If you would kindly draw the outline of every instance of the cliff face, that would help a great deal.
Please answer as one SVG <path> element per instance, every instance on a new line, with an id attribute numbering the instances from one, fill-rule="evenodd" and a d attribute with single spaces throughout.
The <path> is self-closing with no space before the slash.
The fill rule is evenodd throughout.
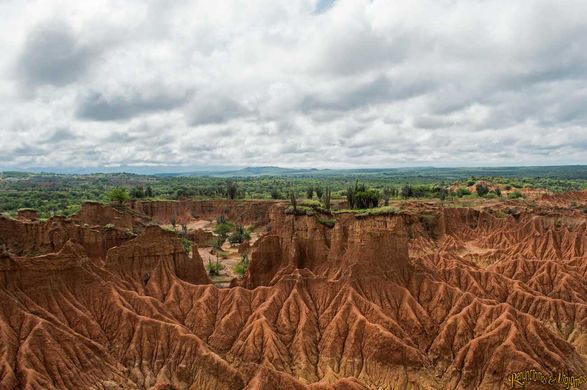
<path id="1" fill-rule="evenodd" d="M 141 231 L 144 222 L 135 220 L 129 214 L 122 220 L 118 217 L 108 224 L 96 224 L 94 219 L 90 218 L 86 219 L 86 214 L 79 214 L 73 219 L 67 219 L 63 217 L 54 217 L 43 221 L 39 220 L 31 221 L 16 220 L 0 216 L 0 246 L 4 246 L 13 253 L 21 255 L 34 255 L 58 252 L 69 239 L 77 240 L 84 248 L 90 257 L 103 259 L 108 249 L 132 238 L 134 234 L 133 230 Z M 102 208 L 108 210 L 107 205 Z M 121 222 L 123 225 L 114 225 Z"/>
<path id="2" fill-rule="evenodd" d="M 269 222 L 269 212 L 273 206 L 279 203 L 274 201 L 243 201 L 221 200 L 193 200 L 168 201 L 135 201 L 128 204 L 131 208 L 149 216 L 155 221 L 162 224 L 169 224 L 172 219 L 190 219 L 194 218 L 205 219 L 215 219 L 221 215 L 225 215 L 227 219 L 243 225 L 249 225 L 262 226 Z"/>
<path id="3" fill-rule="evenodd" d="M 18 257 L 8 245 L 0 256 L 0 388 L 50 388 L 301 389 L 390 389 L 394 388 L 463 389 L 511 388 L 510 374 L 524 370 L 585 375 L 587 371 L 587 230 L 587 215 L 559 199 L 555 210 L 549 202 L 534 208 L 515 203 L 496 208 L 454 209 L 418 204 L 397 215 L 358 217 L 348 214 L 337 215 L 333 228 L 320 222 L 320 216 L 288 216 L 280 204 L 269 207 L 260 221 L 271 226 L 251 248 L 251 261 L 247 275 L 232 288 L 218 288 L 210 283 L 196 250 L 192 256 L 185 253 L 176 235 L 155 226 L 142 227 L 133 219 L 138 236 L 129 237 L 105 251 L 100 260 L 90 259 L 82 239 L 68 238 L 58 250 L 41 256 Z M 15 233 L 0 229 L 2 242 L 11 242 Z M 527 388 L 549 388 L 532 381 Z M 21 221 L 18 229 L 34 229 Z M 92 229 L 103 236 L 109 231 Z M 586 202 L 581 197 L 571 202 Z"/>
<path id="4" fill-rule="evenodd" d="M 243 285 L 249 288 L 273 284 L 281 278 L 301 270 L 308 275 L 334 280 L 346 280 L 370 278 L 374 275 L 391 278 L 405 277 L 409 267 L 407 231 L 403 219 L 398 216 L 386 216 L 358 219 L 350 215 L 343 215 L 338 218 L 333 228 L 321 223 L 315 216 L 301 216 L 287 215 L 282 207 L 273 207 L 271 214 L 271 233 L 258 241 L 253 247 L 251 269 Z"/>
<path id="5" fill-rule="evenodd" d="M 171 271 L 179 280 L 197 284 L 206 284 L 210 282 L 203 264 L 202 260 L 197 251 L 193 252 L 193 257 L 187 256 L 176 234 L 162 229 L 156 226 L 149 226 L 140 236 L 108 251 L 105 263 L 105 269 L 113 273 L 126 283 L 127 288 L 137 291 L 142 292 L 148 287 L 151 277 L 166 275 Z"/>

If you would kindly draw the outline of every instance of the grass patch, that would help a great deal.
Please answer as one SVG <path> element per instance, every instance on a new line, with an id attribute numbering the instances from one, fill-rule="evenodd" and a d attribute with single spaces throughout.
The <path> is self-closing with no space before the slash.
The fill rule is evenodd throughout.
<path id="1" fill-rule="evenodd" d="M 219 258 L 226 259 L 229 257 L 230 253 L 225 251 L 220 250 L 216 250 L 216 253 Z"/>
<path id="2" fill-rule="evenodd" d="M 521 192 L 517 191 L 513 191 L 509 193 L 508 194 L 508 199 L 517 199 L 524 198 L 523 194 Z"/>
<path id="3" fill-rule="evenodd" d="M 393 206 L 385 206 L 381 207 L 365 209 L 343 209 L 335 211 L 336 214 L 348 213 L 352 213 L 357 217 L 362 217 L 382 215 L 399 215 L 400 211 Z"/>
<path id="4" fill-rule="evenodd" d="M 321 202 L 317 200 L 305 200 L 299 203 L 300 206 L 312 208 L 316 209 L 317 208 L 321 208 L 322 206 Z"/>
<path id="5" fill-rule="evenodd" d="M 336 219 L 332 218 L 320 217 L 318 217 L 318 222 L 330 228 L 332 228 L 334 227 L 336 223 Z"/>
<path id="6" fill-rule="evenodd" d="M 294 210 L 294 206 L 290 206 L 286 208 L 285 213 L 287 214 L 299 216 L 310 216 L 315 215 L 316 211 L 313 209 L 309 207 L 301 206 L 297 206 Z"/>

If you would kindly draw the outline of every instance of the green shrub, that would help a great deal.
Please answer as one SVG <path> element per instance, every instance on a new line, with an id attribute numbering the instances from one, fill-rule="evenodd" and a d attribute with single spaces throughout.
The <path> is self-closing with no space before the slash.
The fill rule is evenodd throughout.
<path id="1" fill-rule="evenodd" d="M 322 207 L 322 205 L 320 201 L 316 200 L 312 200 L 308 199 L 301 202 L 299 205 L 303 207 L 307 207 L 315 209 L 318 209 Z"/>
<path id="2" fill-rule="evenodd" d="M 246 272 L 248 269 L 249 263 L 248 259 L 245 255 L 240 261 L 236 263 L 233 269 L 234 273 L 242 277 Z"/>
<path id="3" fill-rule="evenodd" d="M 188 254 L 191 252 L 192 248 L 192 242 L 187 238 L 185 236 L 181 236 L 180 238 L 182 246 L 185 252 Z"/>
<path id="4" fill-rule="evenodd" d="M 228 238 L 229 243 L 232 244 L 239 244 L 251 239 L 251 237 L 250 232 L 245 229 L 241 226 L 238 226 L 235 231 Z"/>
<path id="5" fill-rule="evenodd" d="M 457 197 L 461 197 L 472 194 L 471 193 L 468 189 L 464 187 L 461 187 L 457 189 L 456 193 L 455 193 Z"/>
<path id="6" fill-rule="evenodd" d="M 223 223 L 217 224 L 214 229 L 214 233 L 215 233 L 226 238 L 233 228 L 233 225 L 225 222 Z"/>
<path id="7" fill-rule="evenodd" d="M 207 266 L 206 267 L 209 274 L 209 275 L 213 275 L 218 276 L 220 273 L 224 268 L 224 267 L 221 263 L 217 262 L 209 262 Z"/>
<path id="8" fill-rule="evenodd" d="M 524 197 L 522 193 L 518 191 L 513 191 L 509 193 L 508 194 L 508 199 L 517 199 L 522 198 Z"/>
<path id="9" fill-rule="evenodd" d="M 489 193 L 489 189 L 487 185 L 483 184 L 477 184 L 476 187 L 476 191 L 478 195 L 478 196 L 483 197 Z"/>
<path id="10" fill-rule="evenodd" d="M 293 206 L 290 206 L 285 209 L 285 213 L 290 215 L 292 214 L 298 216 L 310 216 L 315 215 L 315 212 L 313 208 L 302 206 L 298 206 L 294 208 Z"/>

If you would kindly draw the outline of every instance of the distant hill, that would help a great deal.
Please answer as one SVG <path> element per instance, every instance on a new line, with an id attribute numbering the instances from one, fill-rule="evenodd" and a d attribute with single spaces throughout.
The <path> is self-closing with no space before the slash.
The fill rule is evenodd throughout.
<path id="1" fill-rule="evenodd" d="M 183 172 L 162 174 L 158 176 L 217 177 L 229 178 L 270 176 L 323 177 L 350 177 L 370 175 L 374 175 L 392 178 L 409 176 L 416 177 L 440 177 L 450 180 L 455 180 L 473 176 L 527 177 L 554 177 L 563 179 L 587 179 L 587 165 L 568 165 L 566 166 L 531 166 L 509 167 L 419 167 L 397 168 L 331 169 L 323 169 L 285 168 L 274 166 L 248 167 L 240 169 L 218 170 L 206 170 L 191 172 Z"/>
<path id="2" fill-rule="evenodd" d="M 317 173 L 321 171 L 330 172 L 328 169 L 320 170 L 314 168 L 312 169 L 306 169 L 284 168 L 273 166 L 264 166 L 260 167 L 248 167 L 240 169 L 223 171 L 204 171 L 185 173 L 178 174 L 182 176 L 200 176 L 223 177 L 244 177 L 267 176 L 279 176 L 302 175 Z"/>
<path id="3" fill-rule="evenodd" d="M 429 167 L 383 168 L 327 169 L 305 168 L 286 168 L 275 166 L 268 166 L 248 167 L 244 168 L 215 166 L 189 168 L 168 166 L 164 167 L 153 167 L 65 168 L 33 168 L 16 170 L 12 169 L 3 170 L 4 175 L 9 173 L 13 176 L 20 174 L 68 174 L 78 175 L 97 174 L 114 175 L 122 173 L 144 175 L 150 175 L 160 177 L 190 177 L 237 178 L 270 176 L 281 177 L 340 178 L 358 178 L 366 176 L 377 176 L 385 178 L 437 178 L 445 180 L 456 180 L 473 176 L 528 177 L 546 177 L 564 179 L 587 179 L 587 165 L 567 165 L 563 166 L 528 166 L 506 167 Z"/>

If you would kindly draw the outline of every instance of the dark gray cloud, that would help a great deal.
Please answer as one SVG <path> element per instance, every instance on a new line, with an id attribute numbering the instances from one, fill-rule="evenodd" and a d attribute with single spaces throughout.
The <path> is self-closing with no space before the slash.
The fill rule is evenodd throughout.
<path id="1" fill-rule="evenodd" d="M 66 141 L 75 141 L 80 137 L 67 128 L 59 128 L 54 131 L 46 138 L 45 142 L 49 144 L 58 143 Z"/>
<path id="2" fill-rule="evenodd" d="M 42 85 L 50 85 L 61 86 L 74 82 L 85 73 L 93 58 L 97 53 L 79 42 L 76 34 L 67 23 L 57 20 L 53 20 L 36 26 L 28 33 L 25 44 L 17 60 L 17 73 L 22 82 L 31 87 Z"/>
<path id="3" fill-rule="evenodd" d="M 356 85 L 346 85 L 342 82 L 339 90 L 329 90 L 325 92 L 320 92 L 306 97 L 301 104 L 301 109 L 306 112 L 311 112 L 319 110 L 325 110 L 344 111 L 356 109 L 371 105 L 384 103 L 388 104 L 395 101 L 408 99 L 425 93 L 431 90 L 434 86 L 431 82 L 424 80 L 405 80 L 401 79 L 393 80 L 383 75 L 378 75 L 366 81 L 362 81 Z"/>
<path id="4" fill-rule="evenodd" d="M 190 125 L 194 126 L 212 124 L 221 124 L 233 119 L 246 116 L 251 112 L 238 102 L 227 96 L 226 97 L 210 95 L 201 95 L 192 101 L 186 115 Z"/>
<path id="5" fill-rule="evenodd" d="M 147 91 L 148 95 L 145 96 L 139 93 L 134 93 L 130 96 L 115 96 L 109 97 L 99 92 L 91 92 L 80 98 L 77 104 L 75 113 L 77 118 L 84 120 L 107 121 L 126 120 L 144 114 L 174 109 L 184 104 L 187 98 L 186 94 L 176 96 L 163 93 L 152 94 Z"/>

